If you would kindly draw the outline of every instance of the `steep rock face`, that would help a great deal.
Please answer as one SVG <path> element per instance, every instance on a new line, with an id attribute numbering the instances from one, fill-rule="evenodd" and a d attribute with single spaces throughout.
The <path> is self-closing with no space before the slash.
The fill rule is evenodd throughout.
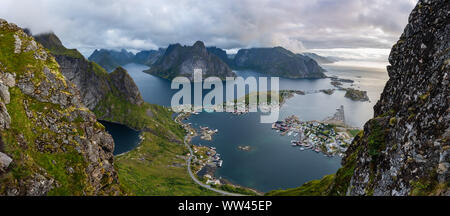
<path id="1" fill-rule="evenodd" d="M 63 55 L 59 55 L 55 54 L 55 59 L 60 65 L 62 74 L 69 80 L 75 84 L 79 89 L 84 103 L 88 108 L 92 110 L 111 89 L 111 87 L 107 79 L 105 79 L 105 75 L 101 72 L 102 68 L 96 64 L 91 62 L 86 61 L 84 58 L 74 58 L 70 56 Z"/>
<path id="2" fill-rule="evenodd" d="M 147 70 L 148 73 L 169 79 L 173 79 L 177 76 L 184 76 L 193 79 L 193 75 L 194 69 L 202 69 L 203 77 L 215 76 L 223 79 L 227 77 L 234 77 L 235 75 L 231 70 L 229 66 L 223 62 L 220 58 L 213 54 L 209 53 L 203 43 L 203 42 L 198 41 L 192 46 L 181 46 L 180 44 L 170 45 L 163 56 L 153 65 L 151 69 Z"/>
<path id="3" fill-rule="evenodd" d="M 281 47 L 276 47 L 274 48 L 263 48 L 241 49 L 234 58 L 234 64 L 237 68 L 248 69 L 252 69 L 271 76 L 277 76 L 289 78 L 324 78 L 323 69 L 312 59 L 299 54 L 295 54 Z"/>
<path id="4" fill-rule="evenodd" d="M 117 67 L 115 71 L 110 74 L 111 80 L 113 84 L 119 91 L 122 95 L 126 95 L 127 97 L 126 98 L 129 102 L 133 104 L 140 105 L 144 102 L 141 95 L 139 90 L 135 84 L 133 79 L 131 77 L 127 72 L 126 70 L 121 67 Z"/>
<path id="5" fill-rule="evenodd" d="M 443 195 L 450 196 L 449 186 L 450 182 L 450 117 L 449 113 L 450 96 L 449 87 L 450 57 L 450 0 L 420 0 L 409 18 L 409 22 L 399 40 L 392 49 L 389 59 L 388 73 L 390 78 L 378 102 L 374 108 L 375 118 L 368 121 L 349 147 L 342 161 L 343 167 L 334 175 L 327 176 L 322 179 L 309 182 L 298 188 L 284 191 L 272 191 L 268 195 L 378 195 L 394 196 L 417 195 Z"/>
<path id="6" fill-rule="evenodd" d="M 215 55 L 220 58 L 220 59 L 231 67 L 234 67 L 233 62 L 234 64 L 233 60 L 228 57 L 228 55 L 225 50 L 215 47 L 208 47 L 207 50 L 210 53 Z"/>
<path id="7" fill-rule="evenodd" d="M 127 100 L 136 104 L 142 104 L 142 97 L 134 91 L 137 87 L 134 82 L 123 68 L 120 71 L 117 75 L 122 75 L 119 77 L 128 78 L 120 81 L 118 76 L 114 77 L 114 82 L 112 79 L 112 74 L 108 74 L 105 70 L 96 63 L 88 61 L 83 57 L 74 57 L 74 55 L 69 55 L 65 54 L 64 50 L 69 50 L 59 43 L 57 45 L 49 43 L 44 43 L 46 48 L 50 50 L 60 65 L 62 74 L 79 88 L 83 102 L 90 110 L 94 110 L 96 107 L 108 94 L 113 93 L 119 97 L 123 97 Z M 56 35 L 51 33 L 49 34 L 45 34 L 34 36 L 38 42 L 49 41 L 49 38 L 56 38 L 58 42 L 59 40 Z M 59 52 L 54 53 L 52 47 L 58 47 Z M 121 89 L 123 90 L 128 89 L 131 91 L 117 91 L 117 89 Z M 73 52 L 78 52 L 77 50 L 73 50 Z"/>
<path id="8" fill-rule="evenodd" d="M 86 108 L 81 101 L 78 89 L 62 75 L 58 64 L 54 58 L 39 44 L 15 25 L 0 19 L 0 89 L 1 93 L 0 108 L 0 195 L 116 195 L 120 193 L 117 174 L 114 169 L 113 156 L 114 143 L 112 138 L 96 120 L 95 115 Z"/>
<path id="9" fill-rule="evenodd" d="M 411 14 L 409 19 L 409 23 L 397 44 L 393 47 L 389 59 L 391 66 L 388 67 L 389 79 L 380 99 L 374 109 L 376 118 L 366 124 L 363 136 L 351 145 L 361 148 L 357 153 L 358 159 L 354 173 L 351 179 L 348 194 L 353 195 L 364 195 L 371 194 L 375 195 L 442 194 L 450 195 L 448 188 L 450 177 L 449 171 L 450 165 L 450 117 L 449 112 L 450 96 L 449 87 L 450 55 L 450 2 L 446 0 L 439 0 L 433 1 L 421 0 Z"/>

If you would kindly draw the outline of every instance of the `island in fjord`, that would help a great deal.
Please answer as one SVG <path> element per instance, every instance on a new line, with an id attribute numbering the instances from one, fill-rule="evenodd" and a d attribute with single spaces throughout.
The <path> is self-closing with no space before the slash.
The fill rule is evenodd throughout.
<path id="1" fill-rule="evenodd" d="M 205 47 L 204 42 L 198 41 L 192 46 L 183 46 L 179 44 L 175 44 L 171 45 L 166 49 L 153 50 L 140 52 L 135 55 L 124 50 L 120 51 L 108 50 L 96 50 L 88 59 L 97 63 L 109 71 L 117 67 L 132 63 L 144 64 L 152 67 L 145 72 L 164 78 L 171 79 L 177 76 L 183 76 L 192 77 L 194 68 L 202 69 L 204 77 L 216 76 L 223 79 L 226 77 L 234 77 L 232 70 L 238 70 L 247 69 L 256 71 L 268 76 L 276 76 L 295 79 L 304 78 L 326 78 L 325 71 L 314 59 L 302 54 L 296 54 L 282 47 L 241 49 L 232 59 L 224 50 L 217 47 Z"/>
<path id="2" fill-rule="evenodd" d="M 184 76 L 193 79 L 194 69 L 202 69 L 203 76 L 204 78 L 214 76 L 223 79 L 227 77 L 235 77 L 235 76 L 230 67 L 215 55 L 208 52 L 203 42 L 198 41 L 192 46 L 182 46 L 179 44 L 170 45 L 162 57 L 155 62 L 149 70 L 146 70 L 146 72 L 163 78 L 172 79 L 178 76 Z"/>

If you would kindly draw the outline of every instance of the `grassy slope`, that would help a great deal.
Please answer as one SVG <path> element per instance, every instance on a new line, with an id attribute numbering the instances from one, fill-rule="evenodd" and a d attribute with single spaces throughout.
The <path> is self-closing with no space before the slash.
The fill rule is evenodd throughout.
<path id="1" fill-rule="evenodd" d="M 36 173 L 53 178 L 58 182 L 59 187 L 50 191 L 48 195 L 89 195 L 93 192 L 86 181 L 87 179 L 85 170 L 88 164 L 80 153 L 76 152 L 73 146 L 78 144 L 68 145 L 64 145 L 65 151 L 58 150 L 53 153 L 44 153 L 36 149 L 35 143 L 38 139 L 49 144 L 55 141 L 57 134 L 36 124 L 36 120 L 43 115 L 51 115 L 52 110 L 68 116 L 74 109 L 63 109 L 58 105 L 40 102 L 26 95 L 16 86 L 9 89 L 11 96 L 11 102 L 6 106 L 11 117 L 11 123 L 10 128 L 1 132 L 1 137 L 4 144 L 4 152 L 10 155 L 14 159 L 9 171 L 0 177 L 0 194 L 5 194 L 6 189 L 18 185 L 20 181 L 25 181 L 32 178 Z M 2 69 L 15 74 L 19 78 L 26 73 L 34 73 L 34 82 L 37 86 L 41 80 L 46 79 L 42 71 L 44 66 L 50 68 L 52 72 L 62 79 L 64 78 L 59 71 L 59 66 L 53 58 L 49 58 L 45 61 L 37 60 L 33 57 L 33 52 L 25 52 L 18 54 L 14 54 L 14 32 L 18 31 L 5 28 L 0 28 L 0 60 Z M 69 125 L 73 130 L 73 136 L 83 136 L 82 122 L 71 122 L 65 118 L 57 119 L 58 126 Z M 20 36 L 24 47 L 33 40 L 25 36 Z M 25 111 L 24 104 L 27 101 L 29 109 L 34 117 L 28 118 Z M 74 168 L 74 174 L 69 174 L 65 168 L 69 166 Z M 41 53 L 44 48 L 40 48 Z M 47 134 L 49 138 L 43 135 Z"/>
<path id="2" fill-rule="evenodd" d="M 115 161 L 116 170 L 118 171 L 120 184 L 124 190 L 133 195 L 217 195 L 214 193 L 206 190 L 196 185 L 189 177 L 186 166 L 180 167 L 174 167 L 173 164 L 180 164 L 185 165 L 186 161 L 178 156 L 184 156 L 189 152 L 182 143 L 185 133 L 181 126 L 175 123 L 172 119 L 172 113 L 166 108 L 156 105 L 145 103 L 139 106 L 129 102 L 114 88 L 97 106 L 93 111 L 99 119 L 123 124 L 138 130 L 144 130 L 143 135 L 145 139 L 138 148 L 126 154 L 117 157 Z M 108 80 L 110 79 L 108 73 L 96 63 L 90 62 L 89 70 L 101 77 Z M 70 52 L 59 49 L 56 54 Z"/>
<path id="3" fill-rule="evenodd" d="M 130 152 L 116 157 L 115 163 L 119 176 L 120 182 L 124 189 L 131 194 L 138 195 L 217 195 L 214 193 L 206 190 L 196 185 L 189 177 L 186 166 L 186 160 L 181 157 L 189 152 L 183 144 L 183 140 L 185 133 L 181 126 L 175 123 L 172 119 L 172 113 L 166 108 L 156 105 L 145 103 L 140 106 L 134 105 L 119 97 L 109 94 L 96 108 L 94 112 L 103 119 L 108 121 L 122 123 L 133 128 L 143 131 L 144 140 L 139 147 Z M 104 115 L 109 112 L 108 116 Z"/>

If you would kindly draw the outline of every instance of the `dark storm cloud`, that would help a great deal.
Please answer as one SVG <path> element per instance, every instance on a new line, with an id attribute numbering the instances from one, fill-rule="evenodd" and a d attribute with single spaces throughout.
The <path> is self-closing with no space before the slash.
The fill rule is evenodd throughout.
<path id="1" fill-rule="evenodd" d="M 24 27 L 28 27 L 35 33 L 53 31 L 60 36 L 66 46 L 80 49 L 85 55 L 97 48 L 118 49 L 122 48 L 138 50 L 164 47 L 172 43 L 191 44 L 197 40 L 202 40 L 208 45 L 213 45 L 227 49 L 255 46 L 283 46 L 297 52 L 307 49 L 362 48 L 390 48 L 402 31 L 407 21 L 408 15 L 414 6 L 416 0 L 320 0 L 290 1 L 268 0 L 240 0 L 212 1 L 190 0 L 173 1 L 161 0 L 144 1 L 138 0 L 85 0 L 71 1 L 49 0 L 1 0 L 0 17 Z"/>

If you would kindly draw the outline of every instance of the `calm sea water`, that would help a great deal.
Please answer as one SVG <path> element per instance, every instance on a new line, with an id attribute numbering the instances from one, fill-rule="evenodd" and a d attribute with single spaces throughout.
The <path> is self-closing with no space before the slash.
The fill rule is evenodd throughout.
<path id="1" fill-rule="evenodd" d="M 107 132 L 111 134 L 115 142 L 114 155 L 117 155 L 125 153 L 134 149 L 139 144 L 140 138 L 139 139 L 140 132 L 134 130 L 126 126 L 119 124 L 104 121 L 100 121 L 101 124 L 105 126 Z"/>
<path id="2" fill-rule="evenodd" d="M 297 148 L 291 147 L 290 142 L 294 137 L 282 136 L 271 129 L 271 124 L 260 124 L 260 113 L 254 113 L 238 116 L 227 113 L 208 113 L 204 112 L 199 115 L 192 116 L 189 120 L 195 127 L 204 126 L 219 130 L 218 134 L 214 135 L 213 141 L 203 141 L 198 137 L 193 140 L 194 144 L 214 146 L 224 161 L 223 166 L 216 172 L 216 176 L 225 178 L 236 184 L 254 188 L 264 192 L 276 189 L 285 189 L 299 186 L 308 181 L 321 178 L 325 175 L 334 173 L 340 166 L 340 157 L 329 158 L 311 151 L 301 151 Z M 387 80 L 387 73 L 380 70 L 372 70 L 361 68 L 330 66 L 324 66 L 329 71 L 326 75 L 336 75 L 342 78 L 349 78 L 356 81 L 353 87 L 368 91 L 371 102 L 355 102 L 344 97 L 345 93 L 338 91 L 331 95 L 317 93 L 293 97 L 281 108 L 280 119 L 293 115 L 297 115 L 303 120 L 322 120 L 333 114 L 340 105 L 344 105 L 347 123 L 355 127 L 362 127 L 365 122 L 373 116 L 373 108 Z M 142 72 L 147 66 L 132 64 L 124 66 L 136 82 L 146 102 L 167 106 L 170 106 L 171 98 L 176 91 L 170 89 L 170 81 L 153 76 Z M 290 89 L 310 91 L 333 88 L 329 79 L 308 79 L 296 80 L 280 78 L 280 89 Z M 238 76 L 262 76 L 255 71 L 237 71 Z M 241 146 L 251 146 L 252 152 L 243 152 L 237 148 Z M 247 89 L 248 92 L 256 89 Z M 128 136 L 126 133 L 119 136 Z"/>

